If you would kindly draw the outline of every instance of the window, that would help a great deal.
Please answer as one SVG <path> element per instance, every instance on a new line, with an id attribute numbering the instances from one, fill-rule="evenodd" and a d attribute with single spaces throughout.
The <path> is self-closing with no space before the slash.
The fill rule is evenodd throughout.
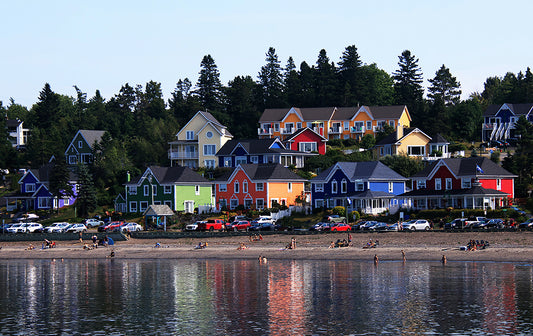
<path id="1" fill-rule="evenodd" d="M 292 184 L 290 181 L 288 184 L 288 191 L 289 193 L 292 192 Z"/>
<path id="2" fill-rule="evenodd" d="M 364 191 L 364 182 L 360 181 L 356 181 L 358 182 L 355 182 L 356 186 L 356 191 Z"/>
<path id="3" fill-rule="evenodd" d="M 144 212 L 146 210 L 148 206 L 148 202 L 146 201 L 141 201 L 140 204 L 140 209 L 139 207 L 140 212 Z"/>
<path id="4" fill-rule="evenodd" d="M 315 202 L 315 208 L 323 208 L 324 206 L 324 200 L 322 199 L 316 199 Z"/>
<path id="5" fill-rule="evenodd" d="M 256 191 L 263 191 L 264 189 L 264 184 L 262 182 L 258 182 L 257 184 L 256 182 Z"/>
<path id="6" fill-rule="evenodd" d="M 393 182 L 388 182 L 388 191 L 389 193 L 393 193 Z"/>
<path id="7" fill-rule="evenodd" d="M 209 132 L 206 132 L 206 137 L 210 139 L 211 138 L 213 137 L 213 133 L 211 131 L 207 131 Z"/>
<path id="8" fill-rule="evenodd" d="M 149 196 L 149 185 L 144 185 L 143 188 L 143 192 L 144 196 Z"/>
<path id="9" fill-rule="evenodd" d="M 27 183 L 25 187 L 26 192 L 35 192 L 35 184 L 33 183 Z"/>
<path id="10" fill-rule="evenodd" d="M 91 160 L 92 156 L 92 154 L 89 154 L 83 153 L 81 155 L 81 162 L 84 163 L 89 163 L 93 160 Z"/>
<path id="11" fill-rule="evenodd" d="M 425 147 L 423 146 L 408 146 L 408 155 L 415 156 L 424 156 L 425 154 Z"/>
<path id="12" fill-rule="evenodd" d="M 225 157 L 224 160 L 224 167 L 230 167 L 232 166 L 232 162 L 231 157 Z"/>
<path id="13" fill-rule="evenodd" d="M 344 130 L 347 131 L 349 130 L 349 121 L 344 121 Z"/>
<path id="14" fill-rule="evenodd" d="M 417 189 L 425 189 L 426 187 L 426 181 L 424 180 L 418 180 L 417 183 Z"/>
<path id="15" fill-rule="evenodd" d="M 332 193 L 336 193 L 338 192 L 337 190 L 338 184 L 337 186 L 337 181 L 335 180 L 331 182 L 331 191 Z"/>
<path id="16" fill-rule="evenodd" d="M 186 131 L 186 140 L 194 140 L 194 131 Z"/>
<path id="17" fill-rule="evenodd" d="M 239 182 L 237 181 L 235 181 L 234 186 L 234 193 L 239 193 Z"/>
<path id="18" fill-rule="evenodd" d="M 247 162 L 246 156 L 237 156 L 236 159 L 236 164 L 235 164 L 236 166 L 240 164 L 246 164 Z"/>
<path id="19" fill-rule="evenodd" d="M 161 201 L 154 201 L 154 205 L 161 205 Z"/>
<path id="20" fill-rule="evenodd" d="M 248 183 L 247 181 L 243 181 L 242 190 L 243 188 L 243 193 L 248 193 Z"/>
<path id="21" fill-rule="evenodd" d="M 315 186 L 315 192 L 324 192 L 324 184 L 322 183 L 316 183 Z"/>
<path id="22" fill-rule="evenodd" d="M 442 182 L 440 178 L 436 178 L 435 181 L 435 190 L 440 190 L 442 189 L 441 182 Z"/>
<path id="23" fill-rule="evenodd" d="M 38 208 L 49 208 L 51 203 L 50 200 L 50 198 L 46 197 L 39 197 L 38 200 Z"/>
<path id="24" fill-rule="evenodd" d="M 263 209 L 264 207 L 264 199 L 256 199 L 256 208 L 259 209 Z"/>
<path id="25" fill-rule="evenodd" d="M 215 168 L 215 160 L 204 160 L 204 164 L 206 168 Z"/>
<path id="26" fill-rule="evenodd" d="M 258 156 L 251 156 L 251 163 L 256 164 L 258 163 Z"/>
<path id="27" fill-rule="evenodd" d="M 395 128 L 395 121 L 394 120 L 390 120 L 389 123 L 389 125 L 393 128 Z"/>
<path id="28" fill-rule="evenodd" d="M 195 195 L 198 195 L 196 196 L 200 195 L 200 187 L 199 185 L 195 185 Z"/>
<path id="29" fill-rule="evenodd" d="M 496 181 L 497 185 L 497 190 L 501 190 L 501 179 L 497 179 Z"/>
<path id="30" fill-rule="evenodd" d="M 131 195 L 136 195 L 137 193 L 137 187 L 135 186 L 128 186 L 128 194 Z"/>
<path id="31" fill-rule="evenodd" d="M 166 185 L 162 188 L 164 188 L 164 194 L 171 194 L 172 192 L 172 186 L 168 186 Z"/>
<path id="32" fill-rule="evenodd" d="M 367 121 L 366 124 L 366 128 L 367 130 L 371 130 L 372 128 L 372 121 Z"/>
<path id="33" fill-rule="evenodd" d="M 347 182 L 344 178 L 341 182 L 341 193 L 347 193 Z"/>
<path id="34" fill-rule="evenodd" d="M 173 210 L 174 210 L 173 206 L 172 205 L 172 201 L 168 200 L 166 200 L 165 202 L 164 200 L 164 205 L 166 205 Z"/>
<path id="35" fill-rule="evenodd" d="M 271 199 L 271 207 L 275 207 L 275 206 L 279 205 L 278 199 Z"/>
<path id="36" fill-rule="evenodd" d="M 297 145 L 299 146 L 299 150 L 303 152 L 310 152 L 317 151 L 317 143 L 315 142 L 301 142 Z"/>
<path id="37" fill-rule="evenodd" d="M 219 192 L 226 192 L 227 190 L 227 184 L 219 184 Z"/>
<path id="38" fill-rule="evenodd" d="M 285 123 L 285 130 L 287 133 L 291 133 L 293 132 L 294 124 L 295 123 Z"/>
<path id="39" fill-rule="evenodd" d="M 154 196 L 157 195 L 157 187 L 158 186 L 154 185 L 152 187 L 152 193 Z"/>
<path id="40" fill-rule="evenodd" d="M 137 212 L 137 202 L 130 202 L 130 212 Z"/>
<path id="41" fill-rule="evenodd" d="M 469 178 L 463 178 L 461 179 L 462 183 L 461 185 L 463 189 L 467 189 L 471 188 L 471 179 Z"/>
<path id="42" fill-rule="evenodd" d="M 382 147 L 380 147 L 380 156 L 384 156 L 384 148 Z"/>
<path id="43" fill-rule="evenodd" d="M 70 205 L 70 199 L 68 198 L 63 198 L 64 202 L 64 206 L 66 206 Z"/>
<path id="44" fill-rule="evenodd" d="M 69 164 L 76 164 L 77 162 L 77 157 L 74 155 L 69 155 Z"/>
<path id="45" fill-rule="evenodd" d="M 238 205 L 238 200 L 236 199 L 232 199 L 230 202 L 230 209 L 232 209 L 232 210 L 236 208 Z"/>
<path id="46" fill-rule="evenodd" d="M 78 141 L 78 148 L 83 148 L 83 142 L 82 141 Z"/>
<path id="47" fill-rule="evenodd" d="M 450 178 L 446 178 L 445 183 L 446 183 L 445 185 L 445 189 L 447 190 L 451 190 L 452 188 L 452 179 Z"/>
<path id="48" fill-rule="evenodd" d="M 253 203 L 253 200 L 251 199 L 245 199 L 244 201 L 244 205 L 245 209 L 250 209 Z"/>
<path id="49" fill-rule="evenodd" d="M 223 207 L 227 207 L 227 200 L 225 199 L 219 199 L 219 206 L 221 210 Z"/>
<path id="50" fill-rule="evenodd" d="M 204 146 L 203 144 L 203 149 L 205 157 L 206 156 L 211 156 L 216 154 L 216 146 L 213 144 L 205 144 Z"/>
<path id="51" fill-rule="evenodd" d="M 302 123 L 301 122 L 297 122 L 296 124 L 296 128 L 299 129 L 303 128 L 302 127 Z"/>
<path id="52" fill-rule="evenodd" d="M 274 126 L 274 130 L 275 132 L 279 132 L 280 125 L 278 124 L 280 123 L 275 123 Z"/>

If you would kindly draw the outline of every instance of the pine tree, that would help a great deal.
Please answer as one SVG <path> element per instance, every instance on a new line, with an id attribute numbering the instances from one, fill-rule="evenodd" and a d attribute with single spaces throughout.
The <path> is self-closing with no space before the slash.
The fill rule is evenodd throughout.
<path id="1" fill-rule="evenodd" d="M 220 111 L 223 100 L 222 85 L 220 81 L 220 74 L 214 60 L 209 54 L 203 57 L 201 64 L 201 69 L 199 73 L 199 78 L 196 86 L 197 86 L 195 93 L 198 97 L 204 109 L 211 111 Z"/>
<path id="2" fill-rule="evenodd" d="M 300 106 L 298 99 L 301 91 L 301 85 L 299 75 L 296 68 L 293 58 L 289 56 L 285 70 L 283 78 L 284 78 L 284 84 L 286 97 L 288 106 Z"/>
<path id="3" fill-rule="evenodd" d="M 264 107 L 267 108 L 283 107 L 285 105 L 283 79 L 280 62 L 274 48 L 271 46 L 266 54 L 266 65 L 262 66 L 258 77 L 259 81 L 258 82 L 262 90 Z"/>
<path id="4" fill-rule="evenodd" d="M 78 211 L 78 215 L 81 217 L 87 217 L 89 213 L 95 210 L 97 206 L 97 199 L 96 190 L 94 186 L 93 178 L 89 171 L 88 167 L 84 164 L 78 164 L 78 177 L 79 189 L 75 205 Z"/>
<path id="5" fill-rule="evenodd" d="M 336 68 L 334 63 L 330 63 L 325 50 L 321 49 L 319 54 L 314 72 L 314 83 L 315 95 L 317 106 L 338 106 L 338 96 L 336 93 L 337 86 L 336 73 Z"/>
<path id="6" fill-rule="evenodd" d="M 51 169 L 49 180 L 49 190 L 56 200 L 57 199 L 64 197 L 72 196 L 73 194 L 72 185 L 68 182 L 70 182 L 70 172 L 67 165 L 64 155 L 58 155 L 55 160 Z"/>
<path id="7" fill-rule="evenodd" d="M 440 69 L 436 73 L 434 78 L 428 80 L 432 84 L 428 89 L 428 96 L 434 103 L 439 100 L 443 102 L 445 106 L 449 106 L 457 104 L 460 100 L 461 91 L 460 88 L 460 83 L 451 74 L 449 69 L 443 64 Z"/>
<path id="8" fill-rule="evenodd" d="M 361 95 L 362 85 L 360 76 L 362 64 L 360 57 L 354 44 L 350 46 L 346 47 L 339 62 L 338 71 L 340 75 L 340 90 L 343 95 L 343 105 L 348 106 L 355 106 L 363 102 L 361 99 Z"/>
<path id="9" fill-rule="evenodd" d="M 412 105 L 416 102 L 422 101 L 424 91 L 422 85 L 423 79 L 421 70 L 418 64 L 419 60 L 408 50 L 404 50 L 399 57 L 399 70 L 393 73 L 394 85 L 397 104 L 401 104 Z"/>

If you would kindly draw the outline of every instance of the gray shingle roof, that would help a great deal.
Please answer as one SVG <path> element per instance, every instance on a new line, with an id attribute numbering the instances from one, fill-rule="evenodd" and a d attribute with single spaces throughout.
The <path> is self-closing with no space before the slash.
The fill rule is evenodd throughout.
<path id="1" fill-rule="evenodd" d="M 318 181 L 327 181 L 327 177 L 333 168 L 338 167 L 343 170 L 350 181 L 359 180 L 357 179 L 372 181 L 380 181 L 384 180 L 393 181 L 406 181 L 407 179 L 379 161 L 368 161 L 366 162 L 340 162 L 324 171 L 312 180 L 313 182 Z"/>
<path id="2" fill-rule="evenodd" d="M 472 157 L 468 158 L 457 158 L 441 159 L 432 163 L 418 173 L 413 175 L 414 178 L 424 178 L 429 176 L 437 164 L 441 161 L 446 164 L 455 176 L 459 177 L 464 176 L 476 176 L 497 177 L 495 176 L 504 177 L 514 177 L 517 175 L 514 175 L 489 159 L 484 157 Z M 483 173 L 477 172 L 477 165 L 483 170 Z"/>
<path id="3" fill-rule="evenodd" d="M 394 105 L 390 106 L 367 106 L 367 107 L 370 111 L 374 119 L 398 119 L 402 116 L 401 115 L 406 107 L 405 105 Z"/>
<path id="4" fill-rule="evenodd" d="M 519 116 L 521 115 L 525 115 L 530 112 L 533 108 L 533 103 L 512 104 L 506 103 L 506 104 L 514 114 Z M 503 105 L 504 104 L 493 104 L 488 106 L 486 110 L 484 112 L 483 116 L 495 116 L 496 114 L 500 109 Z"/>
<path id="5" fill-rule="evenodd" d="M 254 180 L 283 181 L 290 182 L 303 182 L 307 180 L 299 176 L 293 172 L 289 169 L 279 164 L 241 164 L 240 166 L 251 179 Z M 234 169 L 229 170 L 222 176 L 216 179 L 216 181 L 227 181 L 233 172 L 236 168 L 232 168 Z"/>
<path id="6" fill-rule="evenodd" d="M 449 143 L 449 141 L 443 137 L 440 133 L 438 133 L 430 137 L 432 138 L 429 143 L 450 144 Z"/>
<path id="7" fill-rule="evenodd" d="M 105 131 L 97 130 L 79 130 L 80 133 L 87 142 L 91 148 L 92 148 L 95 143 L 96 142 L 100 142 L 102 138 L 105 133 Z"/>
<path id="8" fill-rule="evenodd" d="M 159 182 L 161 184 L 206 184 L 211 183 L 199 174 L 195 172 L 191 169 L 187 167 L 176 166 L 172 167 L 149 166 L 148 168 L 152 171 L 155 177 Z M 143 175 L 139 175 L 131 180 L 131 182 L 125 184 L 138 184 Z"/>
<path id="9" fill-rule="evenodd" d="M 452 196 L 469 195 L 481 195 L 485 196 L 506 197 L 509 195 L 504 192 L 492 189 L 487 189 L 480 186 L 474 186 L 474 187 L 467 189 L 438 190 L 426 189 L 422 189 L 414 190 L 404 193 L 398 196 L 413 197 L 417 196 L 422 197 L 443 197 L 448 195 Z"/>

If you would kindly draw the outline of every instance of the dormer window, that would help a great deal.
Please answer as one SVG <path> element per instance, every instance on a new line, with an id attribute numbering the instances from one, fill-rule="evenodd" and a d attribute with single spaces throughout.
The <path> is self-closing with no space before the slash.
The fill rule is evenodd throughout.
<path id="1" fill-rule="evenodd" d="M 80 148 L 80 150 L 83 146 L 83 142 L 82 141 L 78 141 L 78 148 Z"/>
<path id="2" fill-rule="evenodd" d="M 186 131 L 186 140 L 194 140 L 194 131 Z"/>

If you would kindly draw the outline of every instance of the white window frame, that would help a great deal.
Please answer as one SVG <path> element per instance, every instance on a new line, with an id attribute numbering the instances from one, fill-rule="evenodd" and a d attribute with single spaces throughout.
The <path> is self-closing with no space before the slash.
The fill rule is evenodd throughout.
<path id="1" fill-rule="evenodd" d="M 129 212 L 134 212 L 134 213 L 138 212 L 137 202 L 135 201 L 131 201 L 129 204 Z"/>
<path id="2" fill-rule="evenodd" d="M 231 167 L 232 165 L 232 158 L 230 157 L 225 157 L 224 160 L 224 167 Z"/>
<path id="3" fill-rule="evenodd" d="M 253 203 L 253 199 L 249 198 L 248 198 L 244 200 L 244 205 L 245 209 L 251 209 L 252 206 L 254 202 Z"/>
<path id="4" fill-rule="evenodd" d="M 204 166 L 207 168 L 215 168 L 215 160 L 204 160 Z"/>
<path id="5" fill-rule="evenodd" d="M 449 190 L 453 189 L 453 183 L 452 178 L 446 178 L 445 181 L 445 190 Z"/>
<path id="6" fill-rule="evenodd" d="M 364 187 L 365 183 L 361 181 L 357 182 L 355 182 L 355 185 L 356 191 L 364 191 Z"/>
<path id="7" fill-rule="evenodd" d="M 149 185 L 144 185 L 143 188 L 143 195 L 145 196 L 149 196 L 150 189 L 149 191 Z"/>
<path id="8" fill-rule="evenodd" d="M 292 183 L 290 182 L 287 183 L 288 188 L 288 192 L 291 193 L 292 193 Z"/>
<path id="9" fill-rule="evenodd" d="M 344 131 L 348 131 L 350 126 L 349 127 L 350 122 L 349 121 L 345 121 L 343 122 L 344 130 Z"/>
<path id="10" fill-rule="evenodd" d="M 331 183 L 331 193 L 333 194 L 337 194 L 338 192 L 338 185 L 336 180 L 333 180 Z"/>
<path id="11" fill-rule="evenodd" d="M 219 209 L 222 209 L 223 207 L 227 207 L 228 203 L 227 205 L 227 200 L 222 198 L 220 199 L 219 200 Z"/>
<path id="12" fill-rule="evenodd" d="M 75 155 L 69 155 L 69 164 L 76 164 L 77 162 L 77 156 Z"/>
<path id="13" fill-rule="evenodd" d="M 417 183 L 417 189 L 425 189 L 426 187 L 426 181 L 424 180 L 418 180 Z"/>
<path id="14" fill-rule="evenodd" d="M 299 144 L 298 142 L 298 147 L 299 151 L 304 152 L 309 152 L 318 151 L 318 146 L 316 142 L 300 142 Z"/>
<path id="15" fill-rule="evenodd" d="M 316 183 L 315 186 L 315 192 L 324 192 L 324 184 L 322 183 Z"/>
<path id="16" fill-rule="evenodd" d="M 264 207 L 264 199 L 262 198 L 257 198 L 256 201 L 256 209 L 263 209 Z"/>
<path id="17" fill-rule="evenodd" d="M 79 149 L 83 148 L 83 141 L 79 140 L 78 143 L 78 148 L 81 148 Z"/>
<path id="18" fill-rule="evenodd" d="M 192 130 L 187 130 L 186 133 L 186 140 L 194 140 L 194 131 Z"/>
<path id="19" fill-rule="evenodd" d="M 173 210 L 174 210 L 173 206 L 172 205 L 172 201 L 170 200 L 165 200 L 164 203 L 164 205 L 166 205 Z"/>
<path id="20" fill-rule="evenodd" d="M 280 130 L 280 125 L 279 123 L 275 123 L 274 126 L 274 132 L 279 132 Z"/>
<path id="21" fill-rule="evenodd" d="M 472 187 L 472 183 L 470 178 L 461 178 L 461 185 L 462 189 L 468 189 Z"/>
<path id="22" fill-rule="evenodd" d="M 38 197 L 38 208 L 42 209 L 43 208 L 50 208 L 50 203 L 51 205 L 50 198 L 48 197 Z"/>
<path id="23" fill-rule="evenodd" d="M 216 145 L 212 144 L 204 144 L 203 147 L 203 155 L 206 156 L 214 156 L 216 153 Z"/>
<path id="24" fill-rule="evenodd" d="M 247 181 L 243 181 L 242 188 L 243 193 L 248 193 L 248 183 Z"/>
<path id="25" fill-rule="evenodd" d="M 257 182 L 256 184 L 255 182 L 256 190 L 257 191 L 264 191 L 264 183 L 262 182 Z"/>
<path id="26" fill-rule="evenodd" d="M 230 209 L 232 209 L 232 210 L 236 208 L 239 204 L 239 200 L 237 199 L 231 199 L 230 202 Z"/>
<path id="27" fill-rule="evenodd" d="M 139 212 L 141 212 L 145 211 L 148 207 L 148 201 L 140 201 L 139 204 Z"/>
<path id="28" fill-rule="evenodd" d="M 322 199 L 316 199 L 315 202 L 315 208 L 323 208 L 324 206 L 324 200 Z"/>
<path id="29" fill-rule="evenodd" d="M 411 156 L 425 156 L 425 146 L 407 146 L 408 155 Z M 413 149 L 415 148 L 420 149 L 420 154 L 413 154 Z"/>
<path id="30" fill-rule="evenodd" d="M 246 156 L 236 156 L 235 159 L 235 166 L 238 166 L 240 164 L 245 164 L 247 163 L 247 159 Z"/>
<path id="31" fill-rule="evenodd" d="M 371 130 L 372 128 L 372 121 L 368 120 L 370 121 L 366 121 L 366 128 L 367 130 Z"/>
<path id="32" fill-rule="evenodd" d="M 164 192 L 163 190 L 164 194 L 171 194 L 172 192 L 172 186 L 166 185 L 164 187 L 163 185 Z"/>
<path id="33" fill-rule="evenodd" d="M 341 193 L 347 193 L 347 182 L 344 178 L 341 182 Z"/>
<path id="34" fill-rule="evenodd" d="M 35 192 L 36 188 L 36 187 L 35 183 L 27 183 L 25 186 L 25 192 L 29 193 L 30 192 Z"/>
<path id="35" fill-rule="evenodd" d="M 302 122 L 297 122 L 296 125 L 296 129 L 301 129 L 302 127 Z"/>
<path id="36" fill-rule="evenodd" d="M 442 190 L 442 182 L 441 178 L 435 178 L 434 180 L 435 190 Z"/>
<path id="37" fill-rule="evenodd" d="M 258 164 L 258 156 L 256 155 L 253 156 L 252 155 L 250 159 L 251 163 L 256 164 Z"/>
<path id="38" fill-rule="evenodd" d="M 496 190 L 501 190 L 501 179 L 497 178 L 499 179 L 496 179 L 496 186 L 497 186 Z"/>
<path id="39" fill-rule="evenodd" d="M 239 181 L 235 181 L 234 184 L 234 193 L 239 193 L 240 189 L 239 188 Z"/>
<path id="40" fill-rule="evenodd" d="M 153 196 L 157 196 L 157 185 L 152 185 L 152 194 Z"/>
<path id="41" fill-rule="evenodd" d="M 227 184 L 221 184 L 223 183 L 219 184 L 219 192 L 227 192 Z"/>
<path id="42" fill-rule="evenodd" d="M 393 128 L 395 128 L 395 121 L 394 120 L 390 120 L 389 123 L 389 125 Z"/>
<path id="43" fill-rule="evenodd" d="M 394 186 L 393 182 L 388 182 L 388 191 L 389 193 L 393 193 L 393 186 Z"/>
<path id="44" fill-rule="evenodd" d="M 196 196 L 200 195 L 200 185 L 195 185 L 195 194 Z"/>
<path id="45" fill-rule="evenodd" d="M 137 195 L 137 186 L 128 186 L 128 194 L 131 195 Z"/>

